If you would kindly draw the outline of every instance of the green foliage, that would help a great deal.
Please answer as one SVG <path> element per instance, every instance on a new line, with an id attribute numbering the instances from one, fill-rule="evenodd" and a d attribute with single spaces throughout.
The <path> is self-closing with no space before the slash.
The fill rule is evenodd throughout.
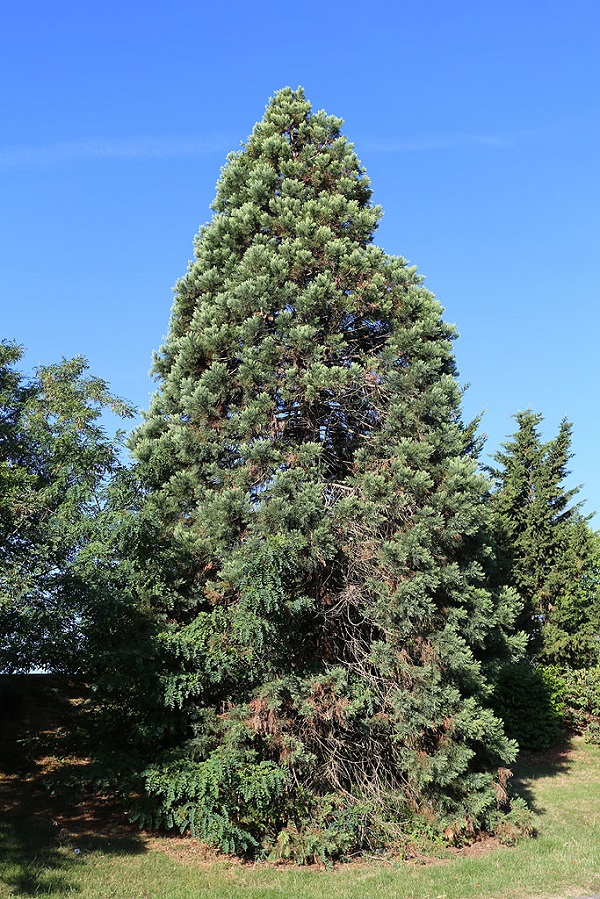
<path id="1" fill-rule="evenodd" d="M 283 861 L 294 862 L 301 865 L 319 863 L 329 865 L 334 860 L 355 849 L 357 845 L 356 835 L 348 827 L 332 825 L 323 829 L 314 826 L 301 831 L 294 826 L 288 826 L 279 832 L 275 844 L 271 850 L 268 857 L 270 861 Z"/>
<path id="2" fill-rule="evenodd" d="M 356 809 L 381 844 L 392 841 L 386 822 L 463 820 L 472 830 L 483 825 L 496 803 L 495 772 L 517 753 L 490 707 L 489 673 L 523 649 L 512 627 L 520 604 L 514 591 L 488 589 L 494 554 L 488 540 L 487 480 L 477 470 L 475 428 L 462 422 L 452 345 L 454 331 L 415 270 L 371 243 L 381 211 L 370 203 L 370 184 L 336 118 L 312 111 L 301 90 L 277 93 L 241 151 L 229 155 L 217 188 L 213 219 L 197 236 L 194 261 L 177 286 L 168 337 L 154 361 L 159 390 L 131 442 L 142 493 L 119 564 L 136 612 L 147 622 L 137 653 L 150 664 L 122 690 L 120 704 L 132 721 L 151 819 L 189 828 L 234 851 L 258 851 L 258 845 L 305 859 L 336 854 L 361 842 Z M 335 810 L 322 817 L 324 797 L 336 797 Z"/>
<path id="3" fill-rule="evenodd" d="M 600 721 L 596 720 L 590 722 L 585 732 L 585 738 L 586 742 L 598 745 L 600 745 Z"/>
<path id="4" fill-rule="evenodd" d="M 529 635 L 529 651 L 545 662 L 578 667 L 595 663 L 598 651 L 597 641 L 599 614 L 596 537 L 579 514 L 580 504 L 571 504 L 579 488 L 566 489 L 564 484 L 570 452 L 572 426 L 566 420 L 562 421 L 556 439 L 543 443 L 538 432 L 543 417 L 528 410 L 515 415 L 519 428 L 494 459 L 501 467 L 491 471 L 496 479 L 496 489 L 493 495 L 493 522 L 499 562 L 499 580 L 512 586 L 518 591 L 524 602 L 519 624 Z"/>
<path id="5" fill-rule="evenodd" d="M 543 631 L 543 658 L 546 663 L 573 668 L 590 667 L 597 665 L 600 653 L 600 552 L 598 548 L 598 534 L 593 534 L 584 522 L 579 522 L 571 529 L 562 568 L 564 585 L 545 623 Z"/>
<path id="6" fill-rule="evenodd" d="M 521 749 L 536 750 L 548 748 L 554 744 L 560 736 L 563 719 L 563 706 L 558 690 L 558 684 L 548 669 L 535 665 L 527 658 L 518 662 L 504 666 L 499 670 L 495 685 L 494 700 L 494 708 L 503 721 L 508 735 L 516 741 Z"/>
<path id="7" fill-rule="evenodd" d="M 55 670 L 74 671 L 82 669 L 84 633 L 93 620 L 97 596 L 88 585 L 88 574 L 97 566 L 97 555 L 103 553 L 103 541 L 96 531 L 97 516 L 104 506 L 107 480 L 122 467 L 119 457 L 119 442 L 108 439 L 98 419 L 106 409 L 125 417 L 133 414 L 127 405 L 111 396 L 104 380 L 87 375 L 87 362 L 81 357 L 37 369 L 33 378 L 26 378 L 15 368 L 23 352 L 13 343 L 0 344 L 0 670 L 22 670 L 37 667 Z"/>
<path id="8" fill-rule="evenodd" d="M 600 666 L 579 670 L 560 668 L 556 666 L 549 666 L 543 669 L 543 675 L 551 693 L 553 703 L 561 715 L 566 727 L 587 733 L 593 738 L 600 720 Z"/>
<path id="9" fill-rule="evenodd" d="M 504 721 L 507 733 L 516 740 L 521 748 L 532 750 L 550 748 L 565 732 L 573 730 L 584 733 L 591 742 L 595 741 L 600 719 L 600 668 L 572 669 L 555 666 L 534 665 L 528 659 L 502 668 L 497 681 L 493 707 Z"/>
<path id="10" fill-rule="evenodd" d="M 518 796 L 511 799 L 508 812 L 498 810 L 492 817 L 490 823 L 490 829 L 500 840 L 503 844 L 513 846 L 524 838 L 533 836 L 536 832 L 535 821 L 535 816 L 523 798 Z"/>
<path id="11" fill-rule="evenodd" d="M 286 771 L 269 761 L 241 760 L 239 755 L 220 749 L 201 762 L 180 759 L 173 763 L 150 768 L 144 772 L 146 794 L 150 801 L 146 809 L 138 811 L 137 818 L 141 826 L 163 824 L 168 828 L 178 828 L 181 832 L 188 831 L 227 853 L 246 853 L 257 850 L 267 834 L 272 840 L 281 825 L 289 776 Z"/>

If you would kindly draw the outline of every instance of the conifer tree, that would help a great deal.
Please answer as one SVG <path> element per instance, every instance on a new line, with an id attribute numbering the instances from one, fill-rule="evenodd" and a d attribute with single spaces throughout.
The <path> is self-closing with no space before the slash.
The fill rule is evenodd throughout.
<path id="1" fill-rule="evenodd" d="M 371 243 L 382 210 L 371 204 L 370 182 L 341 130 L 342 120 L 312 110 L 301 89 L 277 92 L 245 145 L 229 156 L 218 183 L 212 221 L 200 230 L 187 274 L 178 282 L 167 340 L 154 359 L 159 388 L 132 445 L 147 495 L 139 516 L 137 592 L 159 630 L 165 710 L 172 709 L 171 735 L 147 742 L 143 789 L 148 804 L 141 817 L 190 829 L 232 851 L 272 850 L 305 859 L 310 833 L 326 855 L 369 841 L 384 845 L 417 816 L 460 831 L 488 825 L 502 791 L 497 773 L 516 753 L 490 709 L 487 673 L 520 647 L 519 637 L 509 636 L 518 605 L 514 593 L 488 591 L 487 481 L 477 470 L 472 430 L 462 423 L 452 344 L 455 330 L 441 319 L 441 308 L 413 268 Z"/>
<path id="2" fill-rule="evenodd" d="M 580 488 L 567 488 L 564 483 L 569 471 L 572 426 L 566 419 L 561 422 L 557 436 L 546 443 L 541 440 L 539 429 L 543 416 L 528 410 L 514 415 L 519 428 L 494 459 L 502 467 L 492 470 L 497 486 L 493 497 L 494 523 L 502 581 L 516 587 L 524 602 L 520 625 L 530 636 L 530 651 L 554 662 L 577 664 L 577 659 L 590 658 L 589 634 L 584 641 L 580 630 L 589 631 L 589 613 L 594 601 L 585 585 L 584 572 L 589 572 L 594 554 L 594 535 L 580 513 L 581 503 L 572 503 Z"/>
<path id="3" fill-rule="evenodd" d="M 560 573 L 562 585 L 548 614 L 542 631 L 543 641 L 541 655 L 544 662 L 576 669 L 587 668 L 598 665 L 600 658 L 600 543 L 598 533 L 593 532 L 585 520 L 576 520 L 569 529 Z"/>

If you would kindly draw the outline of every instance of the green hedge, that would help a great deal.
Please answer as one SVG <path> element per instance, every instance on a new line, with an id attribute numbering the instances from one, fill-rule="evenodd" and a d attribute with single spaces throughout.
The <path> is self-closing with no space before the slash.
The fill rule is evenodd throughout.
<path id="1" fill-rule="evenodd" d="M 554 705 L 560 713 L 564 727 L 584 734 L 591 742 L 600 742 L 600 666 L 577 670 L 561 668 L 554 666 L 548 666 L 540 669 L 550 691 Z"/>
<path id="2" fill-rule="evenodd" d="M 563 734 L 569 731 L 583 733 L 589 741 L 600 742 L 600 666 L 576 670 L 554 666 L 536 665 L 526 659 L 502 669 L 496 680 L 494 699 L 494 709 L 504 721 L 506 731 L 509 737 L 516 739 L 521 749 L 536 750 L 548 748 L 558 741 Z"/>

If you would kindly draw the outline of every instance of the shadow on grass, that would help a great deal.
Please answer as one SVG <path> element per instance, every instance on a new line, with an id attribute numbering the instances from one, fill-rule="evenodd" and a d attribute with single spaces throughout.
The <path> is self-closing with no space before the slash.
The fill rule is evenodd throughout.
<path id="1" fill-rule="evenodd" d="M 72 754 L 78 735 L 77 705 L 81 697 L 81 688 L 55 676 L 18 675 L 0 677 L 0 724 L 3 738 L 0 742 L 0 887 L 3 883 L 14 896 L 66 895 L 81 892 L 80 879 L 91 853 L 118 855 L 139 854 L 147 850 L 139 833 L 122 823 L 123 811 L 95 796 L 53 796 L 46 787 L 49 769 L 58 763 L 62 782 L 81 782 L 88 761 Z"/>
<path id="2" fill-rule="evenodd" d="M 10 887 L 13 895 L 22 896 L 56 895 L 75 894 L 80 891 L 79 880 L 82 866 L 86 865 L 88 854 L 94 852 L 117 855 L 137 854 L 146 850 L 142 841 L 134 835 L 113 837 L 91 833 L 78 835 L 68 832 L 53 822 L 29 817 L 12 816 L 10 821 L 0 820 L 0 882 Z"/>
<path id="3" fill-rule="evenodd" d="M 542 778 L 552 778 L 568 774 L 573 764 L 570 754 L 572 747 L 572 737 L 565 736 L 553 747 L 539 752 L 527 751 L 521 751 L 516 762 L 513 767 L 513 777 L 511 781 L 512 792 L 526 800 L 530 809 L 537 815 L 543 815 L 546 810 L 536 799 L 535 782 Z"/>

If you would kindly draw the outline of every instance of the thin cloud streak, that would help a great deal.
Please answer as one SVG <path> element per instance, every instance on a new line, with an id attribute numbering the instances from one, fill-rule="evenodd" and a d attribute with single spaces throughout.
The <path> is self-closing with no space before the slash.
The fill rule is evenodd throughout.
<path id="1" fill-rule="evenodd" d="M 207 138 L 169 139 L 146 137 L 119 139 L 94 139 L 62 142 L 39 146 L 19 145 L 0 147 L 0 168 L 48 166 L 81 161 L 131 159 L 161 159 L 177 157 L 206 155 L 215 152 L 228 152 L 233 143 L 224 136 L 217 135 Z"/>
<path id="2" fill-rule="evenodd" d="M 456 149 L 472 147 L 506 148 L 533 137 L 533 131 L 524 131 L 506 135 L 482 134 L 459 134 L 440 136 L 429 136 L 411 139 L 368 139 L 361 143 L 361 150 L 370 152 L 391 153 L 400 153 L 444 149 Z"/>
<path id="3" fill-rule="evenodd" d="M 20 145 L 0 147 L 0 169 L 53 166 L 68 163 L 103 160 L 161 159 L 207 155 L 213 153 L 228 153 L 236 143 L 225 135 L 214 135 L 209 137 L 180 139 L 145 137 L 118 139 L 91 139 L 60 142 L 40 146 Z M 509 135 L 477 134 L 462 134 L 405 139 L 374 138 L 360 141 L 360 150 L 364 152 L 381 153 L 401 153 L 474 147 L 505 148 L 532 137 L 533 132 L 522 132 Z"/>

